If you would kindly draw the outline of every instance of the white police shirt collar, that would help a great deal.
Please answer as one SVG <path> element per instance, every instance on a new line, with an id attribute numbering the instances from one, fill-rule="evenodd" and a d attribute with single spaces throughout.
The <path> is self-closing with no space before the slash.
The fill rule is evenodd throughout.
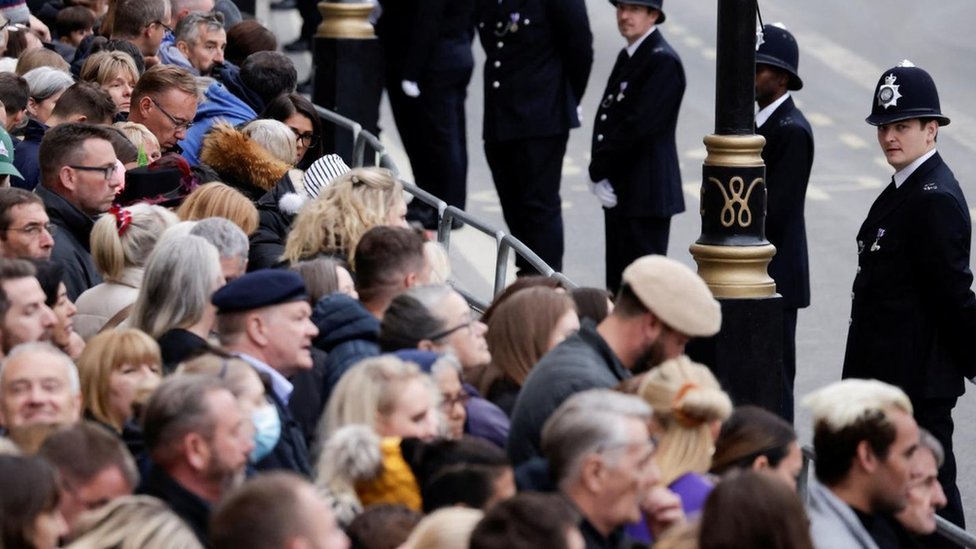
<path id="1" fill-rule="evenodd" d="M 899 188 L 914 172 L 918 167 L 935 154 L 937 151 L 934 147 L 932 150 L 924 154 L 904 168 L 896 172 L 893 176 L 893 178 L 896 188 Z"/>
<path id="2" fill-rule="evenodd" d="M 779 98 L 764 108 L 758 111 L 755 118 L 755 122 L 756 128 L 762 127 L 765 123 L 778 107 L 791 97 L 791 96 L 788 90 Z"/>
<path id="3" fill-rule="evenodd" d="M 632 57 L 636 51 L 645 39 L 653 33 L 656 29 L 656 25 L 652 25 L 652 27 L 643 35 L 632 44 L 629 45 L 625 48 L 629 57 Z"/>

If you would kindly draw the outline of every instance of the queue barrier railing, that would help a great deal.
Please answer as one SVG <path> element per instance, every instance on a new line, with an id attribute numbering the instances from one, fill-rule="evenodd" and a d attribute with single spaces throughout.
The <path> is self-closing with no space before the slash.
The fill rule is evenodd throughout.
<path id="1" fill-rule="evenodd" d="M 353 145 L 351 167 L 373 165 L 389 169 L 396 175 L 406 191 L 414 197 L 437 210 L 438 218 L 437 241 L 450 252 L 452 223 L 456 219 L 469 227 L 494 239 L 495 243 L 495 262 L 492 283 L 492 296 L 498 295 L 507 285 L 507 268 L 514 252 L 542 275 L 558 279 L 566 288 L 573 288 L 577 285 L 562 273 L 556 271 L 517 238 L 454 206 L 450 206 L 444 201 L 402 178 L 399 168 L 380 140 L 356 122 L 340 114 L 316 105 L 317 112 L 323 120 L 350 132 Z M 454 286 L 476 310 L 484 311 L 489 303 L 461 287 Z"/>
<path id="2" fill-rule="evenodd" d="M 936 514 L 936 533 L 955 544 L 968 549 L 976 549 L 976 536 L 970 533 L 953 523 Z M 802 501 L 806 502 L 808 498 L 808 491 L 809 475 L 816 456 L 813 448 L 809 446 L 802 447 L 803 455 L 803 465 L 798 480 L 798 493 L 800 494 Z"/>

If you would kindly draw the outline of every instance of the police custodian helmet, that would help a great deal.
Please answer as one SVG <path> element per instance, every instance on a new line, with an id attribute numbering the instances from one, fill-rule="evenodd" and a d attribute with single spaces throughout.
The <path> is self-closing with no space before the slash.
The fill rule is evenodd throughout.
<path id="1" fill-rule="evenodd" d="M 790 78 L 787 86 L 789 90 L 800 90 L 804 85 L 798 74 L 798 48 L 795 38 L 781 23 L 763 25 L 761 38 L 758 43 L 756 54 L 756 63 L 768 65 L 784 70 L 789 74 Z"/>
<path id="2" fill-rule="evenodd" d="M 610 3 L 616 6 L 620 3 L 632 5 L 640 5 L 655 9 L 661 14 L 655 24 L 660 24 L 664 22 L 666 18 L 663 8 L 663 0 L 610 0 Z"/>
<path id="3" fill-rule="evenodd" d="M 935 119 L 940 126 L 949 125 L 950 119 L 941 113 L 940 103 L 935 83 L 926 71 L 905 60 L 895 67 L 884 72 L 878 82 L 873 98 L 871 115 L 865 119 L 867 123 L 877 126 L 914 118 L 926 118 Z"/>

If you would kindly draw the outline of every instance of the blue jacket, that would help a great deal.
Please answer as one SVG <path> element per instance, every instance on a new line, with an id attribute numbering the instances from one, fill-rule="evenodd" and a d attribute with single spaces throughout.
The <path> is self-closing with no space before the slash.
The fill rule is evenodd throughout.
<path id="1" fill-rule="evenodd" d="M 18 179 L 15 175 L 10 178 L 11 186 L 33 191 L 40 181 L 39 148 L 42 139 L 48 129 L 48 126 L 30 117 L 26 126 L 23 140 L 15 144 L 14 151 L 14 165 L 24 177 Z"/>
<path id="2" fill-rule="evenodd" d="M 218 120 L 222 119 L 235 126 L 241 123 L 255 119 L 257 115 L 254 110 L 231 92 L 219 82 L 213 82 L 204 93 L 206 100 L 199 107 L 194 118 L 194 125 L 187 131 L 184 139 L 177 144 L 183 149 L 183 156 L 193 167 L 199 164 L 199 154 L 205 135 Z"/>
<path id="3" fill-rule="evenodd" d="M 157 55 L 161 64 L 170 65 L 174 65 L 186 69 L 196 76 L 200 74 L 191 64 L 185 56 L 176 46 L 175 41 L 175 37 L 172 33 L 166 32 L 163 40 L 160 45 Z"/>
<path id="4" fill-rule="evenodd" d="M 360 360 L 380 355 L 380 348 L 377 340 L 380 328 L 380 321 L 369 312 L 360 302 L 345 294 L 334 293 L 320 299 L 313 311 L 312 320 L 319 330 L 320 334 L 313 342 L 314 346 L 328 353 L 326 360 L 325 373 L 321 395 L 324 409 L 332 392 L 342 375 Z"/>

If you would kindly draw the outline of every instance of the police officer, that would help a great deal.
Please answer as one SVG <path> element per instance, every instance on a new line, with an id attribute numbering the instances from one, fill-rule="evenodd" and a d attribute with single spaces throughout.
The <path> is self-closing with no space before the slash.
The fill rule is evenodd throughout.
<path id="1" fill-rule="evenodd" d="M 945 448 L 946 460 L 938 475 L 949 502 L 940 514 L 962 526 L 964 518 L 959 492 L 955 484 L 956 466 L 952 450 L 953 423 L 951 412 L 964 389 L 964 376 L 976 376 L 976 297 L 971 290 L 970 251 L 971 223 L 969 209 L 955 176 L 935 149 L 939 127 L 949 124 L 949 118 L 943 115 L 934 81 L 927 72 L 906 61 L 883 73 L 875 89 L 868 123 L 876 126 L 880 148 L 895 172 L 892 181 L 875 200 L 857 235 L 858 267 L 854 281 L 851 319 L 843 372 L 844 377 L 875 378 L 901 387 L 911 398 L 917 423 L 931 432 Z"/>
<path id="2" fill-rule="evenodd" d="M 377 24 L 377 33 L 384 48 L 386 59 L 386 88 L 398 130 L 410 161 L 416 184 L 451 205 L 464 210 L 466 201 L 467 149 L 464 105 L 466 90 L 475 65 L 471 46 L 474 32 L 474 0 L 381 0 L 382 14 Z M 437 229 L 437 211 L 417 199 L 408 206 L 408 219 L 421 222 L 426 229 Z"/>
<path id="3" fill-rule="evenodd" d="M 762 154 L 766 169 L 767 200 L 766 237 L 777 249 L 767 269 L 783 299 L 783 379 L 784 383 L 782 416 L 792 422 L 794 412 L 793 389 L 796 365 L 795 336 L 798 309 L 809 306 L 810 298 L 808 257 L 804 215 L 805 196 L 813 161 L 814 144 L 811 126 L 802 113 L 795 105 L 790 92 L 800 90 L 804 84 L 798 74 L 798 47 L 793 35 L 780 24 L 764 25 L 756 55 L 756 100 L 759 110 L 756 116 L 756 132 L 766 139 Z"/>
<path id="4" fill-rule="evenodd" d="M 671 217 L 685 210 L 675 140 L 676 122 L 686 83 L 681 60 L 656 27 L 665 20 L 661 0 L 609 0 L 616 7 L 618 28 L 628 45 L 618 55 L 596 115 L 589 170 L 592 192 L 597 195 L 604 209 L 606 242 L 606 286 L 614 292 L 619 288 L 622 270 L 638 257 L 653 254 L 666 255 Z"/>
<path id="5" fill-rule="evenodd" d="M 513 235 L 527 245 L 555 270 L 562 270 L 563 225 L 559 192 L 562 164 L 570 129 L 580 125 L 578 108 L 588 80 L 593 60 L 592 37 L 584 0 L 476 0 L 476 18 L 479 35 L 486 57 L 484 73 L 485 99 L 483 135 L 486 155 L 503 210 L 505 221 Z M 535 273 L 520 257 L 516 262 L 520 275 Z"/>

